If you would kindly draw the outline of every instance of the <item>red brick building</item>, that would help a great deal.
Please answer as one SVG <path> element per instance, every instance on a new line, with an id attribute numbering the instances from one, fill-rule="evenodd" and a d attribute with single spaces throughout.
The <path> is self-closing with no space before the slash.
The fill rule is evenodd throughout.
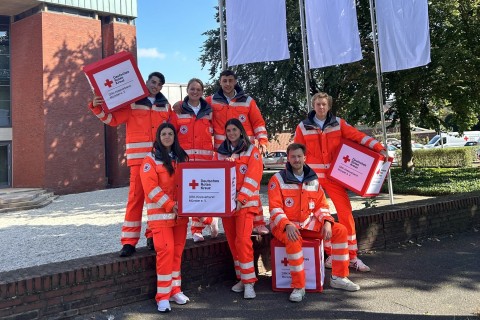
<path id="1" fill-rule="evenodd" d="M 48 1 L 28 0 L 0 0 L 0 187 L 37 187 L 51 190 L 58 194 L 72 193 L 128 184 L 128 170 L 124 153 L 125 126 L 117 128 L 106 127 L 88 110 L 87 103 L 92 97 L 91 90 L 81 67 L 122 50 L 136 54 L 136 29 L 133 23 L 136 16 L 136 0 L 103 0 L 82 1 L 52 0 Z M 71 5 L 84 3 L 85 7 Z"/>

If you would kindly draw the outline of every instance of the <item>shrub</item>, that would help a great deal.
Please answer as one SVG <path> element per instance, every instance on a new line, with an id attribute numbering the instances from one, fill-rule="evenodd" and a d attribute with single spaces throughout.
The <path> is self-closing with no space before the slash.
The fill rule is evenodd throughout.
<path id="1" fill-rule="evenodd" d="M 418 168 L 423 167 L 427 168 L 430 167 L 447 168 L 460 167 L 472 167 L 474 159 L 474 148 L 463 147 L 461 148 L 448 148 L 422 149 L 413 151 L 413 161 L 414 165 Z"/>

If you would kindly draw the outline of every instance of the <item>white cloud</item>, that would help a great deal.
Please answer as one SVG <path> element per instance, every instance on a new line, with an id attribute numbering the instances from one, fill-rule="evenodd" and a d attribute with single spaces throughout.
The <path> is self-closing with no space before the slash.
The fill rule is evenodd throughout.
<path id="1" fill-rule="evenodd" d="M 161 52 L 159 52 L 157 48 L 139 48 L 137 51 L 137 53 L 138 57 L 143 58 L 147 58 L 162 59 L 162 60 L 166 58 L 166 54 Z"/>

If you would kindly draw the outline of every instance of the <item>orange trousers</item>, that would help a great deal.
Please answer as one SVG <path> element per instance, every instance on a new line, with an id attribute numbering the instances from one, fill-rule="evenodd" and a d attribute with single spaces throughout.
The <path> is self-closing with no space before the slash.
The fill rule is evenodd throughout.
<path id="1" fill-rule="evenodd" d="M 158 227 L 152 228 L 156 258 L 157 288 L 157 292 L 155 298 L 157 303 L 161 300 L 169 300 L 170 297 L 180 292 L 181 292 L 181 260 L 186 241 L 187 231 L 187 224 L 180 224 L 172 227 Z"/>
<path id="2" fill-rule="evenodd" d="M 319 179 L 320 183 L 325 192 L 329 196 L 333 203 L 337 212 L 338 221 L 347 228 L 348 239 L 348 247 L 350 259 L 351 260 L 356 258 L 358 249 L 357 246 L 355 224 L 352 212 L 352 207 L 346 189 L 338 184 L 328 179 Z M 331 255 L 331 246 L 330 242 L 324 242 L 325 252 L 329 255 Z"/>
<path id="3" fill-rule="evenodd" d="M 253 223 L 254 213 L 251 208 L 245 208 L 236 213 L 234 216 L 222 218 L 222 221 L 227 241 L 233 257 L 237 279 L 242 281 L 244 283 L 253 283 L 257 281 L 254 265 L 254 258 L 253 243 L 251 239 L 251 235 L 253 227 Z"/>
<path id="4" fill-rule="evenodd" d="M 306 279 L 304 267 L 304 260 L 302 248 L 302 238 L 322 239 L 321 231 L 300 230 L 302 236 L 294 242 L 289 240 L 285 231 L 280 231 L 274 228 L 273 235 L 285 245 L 286 251 L 292 279 L 291 288 L 305 288 L 306 283 Z M 338 223 L 334 223 L 332 227 L 331 247 L 332 263 L 332 275 L 340 277 L 345 277 L 349 275 L 349 261 L 347 239 L 347 231 L 345 227 Z M 323 225 L 318 224 L 319 227 Z"/>
<path id="5" fill-rule="evenodd" d="M 130 166 L 130 184 L 127 204 L 121 236 L 121 241 L 122 245 L 129 244 L 133 246 L 136 246 L 139 240 L 141 231 L 144 200 L 145 197 L 139 173 L 140 169 L 140 165 Z M 148 238 L 152 237 L 152 233 L 147 227 L 145 235 Z"/>

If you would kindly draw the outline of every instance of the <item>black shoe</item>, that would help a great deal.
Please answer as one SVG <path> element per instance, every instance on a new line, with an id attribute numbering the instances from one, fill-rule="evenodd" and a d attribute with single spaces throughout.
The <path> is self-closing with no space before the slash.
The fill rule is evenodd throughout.
<path id="1" fill-rule="evenodd" d="M 150 250 L 154 250 L 154 246 L 153 237 L 147 238 L 147 241 L 146 241 L 148 249 Z"/>
<path id="2" fill-rule="evenodd" d="M 124 244 L 120 252 L 119 256 L 122 257 L 127 257 L 132 255 L 136 250 L 134 246 L 127 244 L 125 246 Z"/>

